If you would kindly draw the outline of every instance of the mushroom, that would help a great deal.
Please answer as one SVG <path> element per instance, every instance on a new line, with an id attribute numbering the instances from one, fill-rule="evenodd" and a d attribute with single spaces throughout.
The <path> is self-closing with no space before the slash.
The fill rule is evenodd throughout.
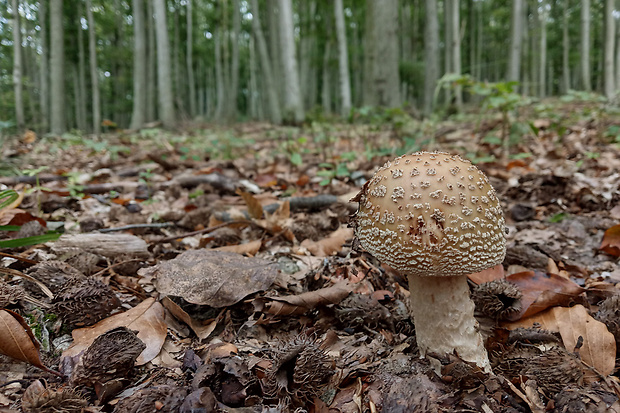
<path id="1" fill-rule="evenodd" d="M 385 264 L 408 277 L 411 303 L 410 310 L 415 326 L 417 343 L 422 357 L 429 353 L 443 355 L 455 353 L 463 360 L 474 363 L 486 371 L 490 371 L 490 364 L 474 315 L 474 304 L 470 298 L 467 275 L 502 263 L 505 255 L 505 223 L 499 200 L 487 177 L 474 165 L 458 156 L 440 152 L 419 152 L 399 157 L 383 165 L 352 201 L 359 201 L 359 208 L 354 217 L 355 232 L 361 246 Z"/>

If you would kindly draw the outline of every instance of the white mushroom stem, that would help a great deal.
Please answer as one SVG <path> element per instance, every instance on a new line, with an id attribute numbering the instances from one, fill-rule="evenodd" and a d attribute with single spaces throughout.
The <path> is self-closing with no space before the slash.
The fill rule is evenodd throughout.
<path id="1" fill-rule="evenodd" d="M 454 276 L 433 277 L 408 275 L 411 298 L 411 311 L 415 326 L 417 342 L 422 358 L 428 353 L 436 353 L 442 355 L 455 353 L 463 360 L 474 363 L 487 372 L 491 371 L 487 352 L 483 344 L 483 340 L 478 330 L 478 324 L 474 316 L 474 304 L 470 297 L 466 276 Z"/>

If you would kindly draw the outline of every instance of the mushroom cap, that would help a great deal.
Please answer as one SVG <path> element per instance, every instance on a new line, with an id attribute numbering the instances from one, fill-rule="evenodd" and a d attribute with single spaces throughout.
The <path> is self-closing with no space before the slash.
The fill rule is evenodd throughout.
<path id="1" fill-rule="evenodd" d="M 352 201 L 359 201 L 359 208 L 354 218 L 357 238 L 362 246 L 377 258 L 401 273 L 419 276 L 460 276 L 480 271 L 501 263 L 505 255 L 505 223 L 499 200 L 486 175 L 468 161 L 458 156 L 442 152 L 418 152 L 399 157 L 383 165 Z"/>

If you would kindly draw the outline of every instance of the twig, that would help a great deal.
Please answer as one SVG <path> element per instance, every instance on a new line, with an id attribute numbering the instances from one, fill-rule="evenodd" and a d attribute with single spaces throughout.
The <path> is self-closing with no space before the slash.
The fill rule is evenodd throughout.
<path id="1" fill-rule="evenodd" d="M 252 221 L 248 220 L 237 220 L 233 221 L 227 222 L 210 227 L 201 230 L 193 231 L 188 233 L 176 235 L 153 241 L 151 243 L 163 243 L 173 241 L 178 239 L 192 236 L 210 232 L 223 227 L 239 225 L 246 226 L 252 226 L 270 233 L 268 229 Z"/>
<path id="2" fill-rule="evenodd" d="M 122 231 L 135 229 L 154 228 L 167 228 L 175 226 L 175 224 L 171 222 L 167 222 L 163 223 L 156 223 L 132 224 L 119 227 L 109 228 L 104 228 L 97 231 L 104 233 Z"/>

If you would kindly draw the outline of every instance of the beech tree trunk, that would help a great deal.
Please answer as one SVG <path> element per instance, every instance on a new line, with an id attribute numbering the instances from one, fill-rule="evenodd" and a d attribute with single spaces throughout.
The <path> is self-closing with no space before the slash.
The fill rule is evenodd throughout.
<path id="1" fill-rule="evenodd" d="M 365 42 L 367 58 L 365 65 L 365 84 L 364 101 L 365 105 L 395 107 L 400 105 L 400 81 L 398 63 L 398 43 L 397 39 L 398 19 L 398 0 L 385 0 L 378 2 L 371 0 L 367 0 L 366 5 L 367 21 L 366 28 L 367 32 Z"/>
<path id="2" fill-rule="evenodd" d="M 64 65 L 64 38 L 63 15 L 63 0 L 50 0 L 49 4 L 50 8 L 50 37 L 51 51 L 50 65 L 51 99 L 50 103 L 51 107 L 51 131 L 53 134 L 60 135 L 65 132 L 66 128 L 65 109 L 65 88 Z"/>
<path id="3" fill-rule="evenodd" d="M 450 0 L 449 2 L 451 9 L 449 16 L 451 20 L 450 23 L 451 29 L 450 50 L 452 66 L 451 72 L 457 75 L 461 75 L 461 52 L 460 29 L 460 0 Z M 462 88 L 458 85 L 455 89 L 456 106 L 461 112 L 463 103 L 462 94 Z"/>
<path id="4" fill-rule="evenodd" d="M 332 113 L 331 81 L 330 76 L 329 64 L 331 49 L 331 42 L 328 41 L 325 45 L 324 53 L 323 58 L 322 81 L 322 106 L 325 113 Z"/>
<path id="5" fill-rule="evenodd" d="M 172 80 L 170 53 L 170 47 L 167 27 L 166 8 L 165 0 L 153 0 L 156 24 L 155 30 L 156 34 L 157 52 L 157 72 L 159 101 L 159 117 L 166 128 L 174 127 L 175 121 L 174 100 L 172 86 L 173 78 Z"/>
<path id="6" fill-rule="evenodd" d="M 144 10 L 144 5 L 143 0 L 133 0 L 133 17 L 134 39 L 133 76 L 133 101 L 132 116 L 130 126 L 131 129 L 139 129 L 146 123 L 147 83 L 147 78 L 145 75 L 147 71 L 147 66 L 146 61 L 147 57 L 146 52 L 146 36 Z"/>
<path id="7" fill-rule="evenodd" d="M 299 79 L 298 65 L 295 48 L 295 39 L 293 17 L 292 0 L 278 0 L 278 4 L 280 20 L 280 37 L 284 87 L 285 93 L 283 108 L 283 117 L 285 121 L 297 124 L 303 122 L 304 116 L 300 84 Z"/>
<path id="8" fill-rule="evenodd" d="M 193 27 L 192 4 L 193 0 L 187 0 L 186 13 L 187 35 L 186 46 L 186 58 L 188 91 L 189 95 L 188 97 L 190 117 L 194 118 L 197 114 L 196 99 L 196 88 L 193 64 Z"/>
<path id="9" fill-rule="evenodd" d="M 148 43 L 147 48 L 147 53 L 148 65 L 146 73 L 147 80 L 146 103 L 146 118 L 147 122 L 153 121 L 157 119 L 157 77 L 156 70 L 157 66 L 156 53 L 155 25 L 152 1 L 146 1 L 147 11 L 147 17 L 145 21 L 147 28 L 147 39 Z"/>
<path id="10" fill-rule="evenodd" d="M 539 15 L 540 23 L 540 49 L 539 74 L 539 86 L 538 97 L 544 98 L 546 95 L 547 57 L 547 18 L 546 1 L 544 0 L 538 5 L 540 11 Z"/>
<path id="11" fill-rule="evenodd" d="M 615 23 L 613 15 L 614 7 L 614 0 L 605 0 L 604 19 L 605 24 L 604 51 L 604 93 L 607 98 L 612 98 L 615 93 L 615 82 L 614 59 L 615 37 Z"/>
<path id="12" fill-rule="evenodd" d="M 566 94 L 570 89 L 570 69 L 569 65 L 570 41 L 568 27 L 569 29 L 568 12 L 568 0 L 563 1 L 562 18 L 562 82 L 561 93 Z"/>
<path id="13" fill-rule="evenodd" d="M 233 28 L 232 35 L 231 66 L 230 83 L 228 93 L 227 106 L 227 118 L 231 121 L 235 121 L 237 114 L 237 100 L 239 88 L 239 47 L 241 27 L 241 16 L 239 6 L 239 0 L 232 0 L 232 6 L 233 20 L 232 18 Z"/>
<path id="14" fill-rule="evenodd" d="M 590 65 L 590 0 L 582 0 L 581 5 L 581 58 L 580 62 L 581 68 L 581 76 L 582 86 L 584 90 L 588 91 L 592 90 L 591 82 Z"/>
<path id="15" fill-rule="evenodd" d="M 38 21 L 40 28 L 40 46 L 41 50 L 40 59 L 40 81 L 39 104 L 41 116 L 42 130 L 46 131 L 49 124 L 49 65 L 48 40 L 47 7 L 48 2 L 43 1 L 39 3 L 39 17 Z"/>
<path id="16" fill-rule="evenodd" d="M 98 70 L 96 48 L 95 25 L 93 13 L 92 11 L 91 0 L 86 0 L 86 9 L 88 25 L 89 43 L 89 58 L 91 82 L 92 94 L 92 109 L 93 133 L 98 136 L 101 132 L 101 114 L 100 91 L 98 77 Z"/>
<path id="17" fill-rule="evenodd" d="M 25 125 L 24 110 L 22 78 L 22 60 L 21 29 L 19 9 L 19 0 L 11 0 L 12 15 L 13 49 L 13 80 L 15 99 L 15 105 L 16 127 L 21 131 Z"/>
<path id="18" fill-rule="evenodd" d="M 425 78 L 424 79 L 424 104 L 423 108 L 425 116 L 429 116 L 432 113 L 435 90 L 437 83 L 439 71 L 439 26 L 438 19 L 437 0 L 425 0 L 425 6 L 426 16 L 424 42 Z"/>
<path id="19" fill-rule="evenodd" d="M 86 132 L 88 127 L 87 124 L 87 104 L 86 77 L 86 67 L 83 29 L 80 20 L 78 20 L 77 25 L 78 58 L 77 85 L 75 97 L 76 101 L 76 116 L 78 129 Z M 78 14 L 82 19 L 82 3 L 78 1 Z"/>
<path id="20" fill-rule="evenodd" d="M 259 16 L 259 9 L 258 0 L 251 0 L 251 8 L 253 17 L 252 21 L 253 31 L 256 42 L 262 74 L 265 82 L 263 89 L 266 91 L 269 110 L 271 120 L 274 124 L 278 124 L 282 123 L 282 117 L 279 104 L 278 95 L 278 90 L 275 84 L 270 57 L 268 52 L 267 45 L 262 29 Z"/>
<path id="21" fill-rule="evenodd" d="M 509 57 L 507 79 L 509 81 L 520 81 L 520 74 L 521 58 L 523 35 L 523 0 L 513 0 L 512 5 L 510 42 Z"/>
<path id="22" fill-rule="evenodd" d="M 220 32 L 219 31 L 213 34 L 215 45 L 214 55 L 215 61 L 215 73 L 217 104 L 215 112 L 215 118 L 216 122 L 222 122 L 224 118 L 225 108 L 226 105 L 225 100 L 225 82 L 223 73 L 222 50 L 222 44 L 223 40 Z"/>
<path id="23" fill-rule="evenodd" d="M 334 6 L 336 30 L 338 44 L 339 66 L 339 77 L 341 101 L 341 110 L 340 112 L 343 117 L 347 117 L 351 110 L 351 93 L 348 58 L 348 53 L 346 35 L 345 20 L 342 0 L 334 0 Z"/>

